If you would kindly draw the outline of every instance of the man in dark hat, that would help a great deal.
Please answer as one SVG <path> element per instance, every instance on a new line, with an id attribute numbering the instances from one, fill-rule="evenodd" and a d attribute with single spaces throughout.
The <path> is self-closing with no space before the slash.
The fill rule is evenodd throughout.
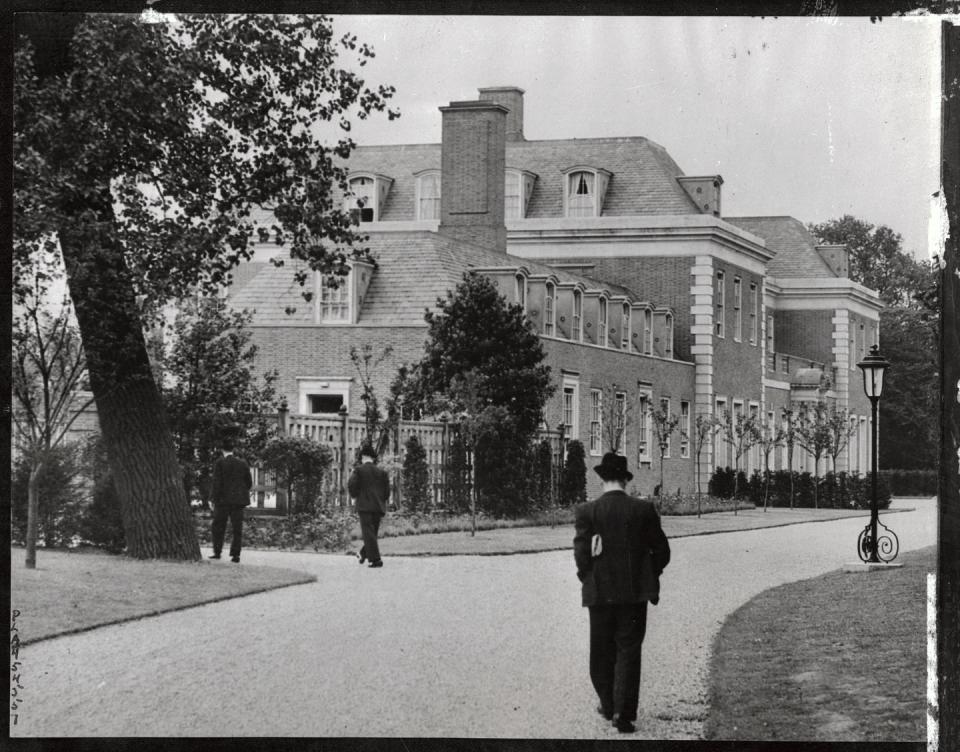
<path id="1" fill-rule="evenodd" d="M 211 500 L 213 504 L 212 538 L 213 552 L 210 559 L 220 559 L 225 535 L 227 518 L 231 519 L 232 539 L 230 549 L 231 562 L 239 563 L 240 559 L 243 520 L 245 507 L 250 504 L 250 490 L 252 486 L 251 472 L 247 463 L 233 454 L 234 444 L 233 439 L 227 438 L 222 441 L 223 456 L 214 463 Z"/>
<path id="2" fill-rule="evenodd" d="M 377 537 L 381 519 L 385 515 L 390 494 L 389 475 L 375 464 L 377 456 L 372 446 L 365 444 L 361 450 L 360 457 L 361 463 L 350 476 L 348 483 L 348 491 L 355 504 L 360 521 L 363 545 L 357 557 L 361 565 L 369 558 L 371 568 L 378 568 L 383 566 L 379 550 Z"/>
<path id="3" fill-rule="evenodd" d="M 590 676 L 600 701 L 598 712 L 613 723 L 620 733 L 633 733 L 638 712 L 642 645 L 645 634 L 648 602 L 659 603 L 659 576 L 670 560 L 670 549 L 654 503 L 628 496 L 624 489 L 633 476 L 628 470 L 626 458 L 608 452 L 594 469 L 603 481 L 603 495 L 592 501 L 577 506 L 575 518 L 574 552 L 578 577 L 582 584 L 582 605 L 590 609 Z"/>

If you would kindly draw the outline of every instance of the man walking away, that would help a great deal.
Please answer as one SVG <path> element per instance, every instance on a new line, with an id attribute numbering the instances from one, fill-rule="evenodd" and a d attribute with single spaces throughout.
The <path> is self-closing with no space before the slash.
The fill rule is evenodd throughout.
<path id="1" fill-rule="evenodd" d="M 654 504 L 627 495 L 624 488 L 633 475 L 628 471 L 625 457 L 607 452 L 595 470 L 603 481 L 603 494 L 596 499 L 578 506 L 575 515 L 574 553 L 578 577 L 582 584 L 582 605 L 589 608 L 590 626 L 590 676 L 600 701 L 598 712 L 613 723 L 620 733 L 633 733 L 638 712 L 642 645 L 645 634 L 648 602 L 659 602 L 659 576 L 670 560 L 670 549 Z"/>
<path id="2" fill-rule="evenodd" d="M 383 567 L 379 550 L 377 537 L 381 519 L 385 515 L 390 494 L 390 486 L 388 473 L 375 464 L 377 456 L 372 446 L 365 444 L 361 450 L 360 456 L 361 464 L 355 468 L 348 481 L 348 490 L 350 498 L 354 500 L 360 522 L 363 545 L 357 557 L 361 565 L 369 558 L 371 568 Z"/>
<path id="3" fill-rule="evenodd" d="M 244 509 L 250 502 L 250 490 L 252 486 L 252 477 L 248 464 L 233 454 L 233 439 L 225 439 L 222 444 L 223 456 L 215 462 L 213 470 L 212 491 L 212 502 L 214 506 L 212 528 L 213 552 L 210 559 L 220 559 L 228 516 L 231 522 L 232 538 L 230 550 L 231 561 L 238 564 L 240 560 L 241 543 Z"/>

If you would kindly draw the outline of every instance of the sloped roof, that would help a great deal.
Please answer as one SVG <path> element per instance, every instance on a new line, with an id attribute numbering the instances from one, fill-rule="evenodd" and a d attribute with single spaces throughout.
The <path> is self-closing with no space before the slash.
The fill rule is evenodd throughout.
<path id="1" fill-rule="evenodd" d="M 643 137 L 521 141 L 508 142 L 506 148 L 506 167 L 527 170 L 537 175 L 527 212 L 527 218 L 563 217 L 564 170 L 579 165 L 600 168 L 612 173 L 607 189 L 603 210 L 604 216 L 623 216 L 669 214 L 700 214 L 699 209 L 676 179 L 684 174 L 662 147 Z M 375 172 L 394 180 L 380 214 L 381 221 L 415 220 L 415 173 L 428 169 L 441 169 L 441 144 L 357 147 L 348 161 L 350 172 Z"/>
<path id="2" fill-rule="evenodd" d="M 494 267 L 525 267 L 532 274 L 552 274 L 562 283 L 582 283 L 586 289 L 604 289 L 615 295 L 625 295 L 639 302 L 639 297 L 627 288 L 592 279 L 527 259 L 501 253 L 429 231 L 405 232 L 370 232 L 367 245 L 379 265 L 372 277 L 357 323 L 361 325 L 424 326 L 424 310 L 431 308 L 460 282 L 464 273 L 470 269 Z M 308 268 L 303 262 L 288 262 L 281 268 L 267 262 L 251 264 L 252 270 L 243 274 L 243 283 L 231 291 L 231 306 L 255 310 L 254 326 L 278 326 L 313 323 L 313 303 L 303 300 L 303 289 L 293 280 L 294 270 Z M 287 314 L 287 308 L 296 310 Z"/>
<path id="3" fill-rule="evenodd" d="M 775 216 L 771 217 L 723 217 L 726 221 L 764 239 L 768 249 L 776 254 L 768 265 L 768 275 L 777 278 L 793 277 L 798 278 L 836 278 L 836 274 L 822 258 L 816 250 L 817 240 L 798 219 L 787 216 Z"/>

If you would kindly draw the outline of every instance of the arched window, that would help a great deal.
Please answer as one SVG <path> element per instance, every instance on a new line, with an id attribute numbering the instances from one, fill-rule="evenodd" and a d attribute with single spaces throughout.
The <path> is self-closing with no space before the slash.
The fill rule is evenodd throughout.
<path id="1" fill-rule="evenodd" d="M 630 305 L 627 303 L 622 303 L 622 310 L 621 337 L 621 349 L 628 350 L 630 346 Z"/>
<path id="2" fill-rule="evenodd" d="M 515 289 L 516 302 L 521 306 L 524 312 L 526 312 L 526 287 L 527 283 L 526 278 L 523 274 L 517 274 L 515 278 L 516 282 Z"/>
<path id="3" fill-rule="evenodd" d="M 647 355 L 652 355 L 652 310 L 647 307 L 644 311 L 643 326 L 644 326 L 643 335 L 643 353 Z"/>
<path id="4" fill-rule="evenodd" d="M 571 333 L 573 340 L 578 342 L 582 341 L 582 293 L 578 290 L 574 290 L 573 297 L 573 314 L 572 331 Z"/>
<path id="5" fill-rule="evenodd" d="M 596 216 L 596 181 L 595 174 L 581 171 L 572 173 L 568 177 L 568 208 L 567 215 L 571 217 L 583 217 Z"/>
<path id="6" fill-rule="evenodd" d="M 608 338 L 607 324 L 608 320 L 607 313 L 607 302 L 606 298 L 601 296 L 599 299 L 598 310 L 598 336 L 597 344 L 601 346 L 607 346 Z"/>
<path id="7" fill-rule="evenodd" d="M 546 336 L 554 336 L 555 330 L 555 308 L 554 304 L 555 296 L 555 288 L 552 282 L 547 282 L 545 286 L 543 332 Z"/>

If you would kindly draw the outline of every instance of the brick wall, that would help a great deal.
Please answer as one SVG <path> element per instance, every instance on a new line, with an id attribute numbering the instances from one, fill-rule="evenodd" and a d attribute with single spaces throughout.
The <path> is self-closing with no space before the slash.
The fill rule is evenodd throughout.
<path id="1" fill-rule="evenodd" d="M 657 306 L 671 306 L 674 310 L 674 346 L 675 357 L 686 360 L 692 360 L 690 353 L 690 271 L 695 259 L 691 257 L 643 257 L 602 258 L 583 257 L 577 258 L 552 259 L 553 263 L 582 263 L 588 268 L 583 272 L 591 277 L 627 287 L 639 295 L 644 302 L 649 302 Z M 550 264 L 552 260 L 544 259 L 544 263 Z"/>
<path id="2" fill-rule="evenodd" d="M 582 442 L 587 453 L 588 479 L 588 494 L 595 497 L 600 491 L 600 481 L 592 469 L 602 457 L 590 455 L 590 436 L 591 388 L 600 389 L 616 384 L 626 392 L 630 400 L 636 400 L 638 380 L 652 385 L 652 404 L 659 407 L 660 397 L 670 397 L 672 413 L 679 414 L 681 400 L 690 402 L 693 417 L 694 389 L 694 369 L 691 364 L 619 352 L 605 348 L 544 338 L 542 342 L 547 353 L 547 361 L 553 372 L 559 390 L 546 404 L 545 417 L 548 426 L 553 429 L 562 420 L 562 391 L 559 387 L 565 372 L 576 379 L 579 389 L 579 430 L 576 438 Z M 649 495 L 660 481 L 660 463 L 658 450 L 651 444 L 651 462 L 637 466 L 637 427 L 638 411 L 634 407 L 627 430 L 626 457 L 634 478 L 631 485 L 633 493 Z M 695 490 L 693 458 L 680 458 L 679 437 L 675 432 L 672 438 L 671 457 L 664 460 L 664 486 L 672 494 L 679 488 L 687 492 Z"/>
<path id="3" fill-rule="evenodd" d="M 820 310 L 804 311 L 790 310 L 775 312 L 775 347 L 778 352 L 799 356 L 831 365 L 834 359 L 832 351 L 833 341 L 833 310 Z"/>

